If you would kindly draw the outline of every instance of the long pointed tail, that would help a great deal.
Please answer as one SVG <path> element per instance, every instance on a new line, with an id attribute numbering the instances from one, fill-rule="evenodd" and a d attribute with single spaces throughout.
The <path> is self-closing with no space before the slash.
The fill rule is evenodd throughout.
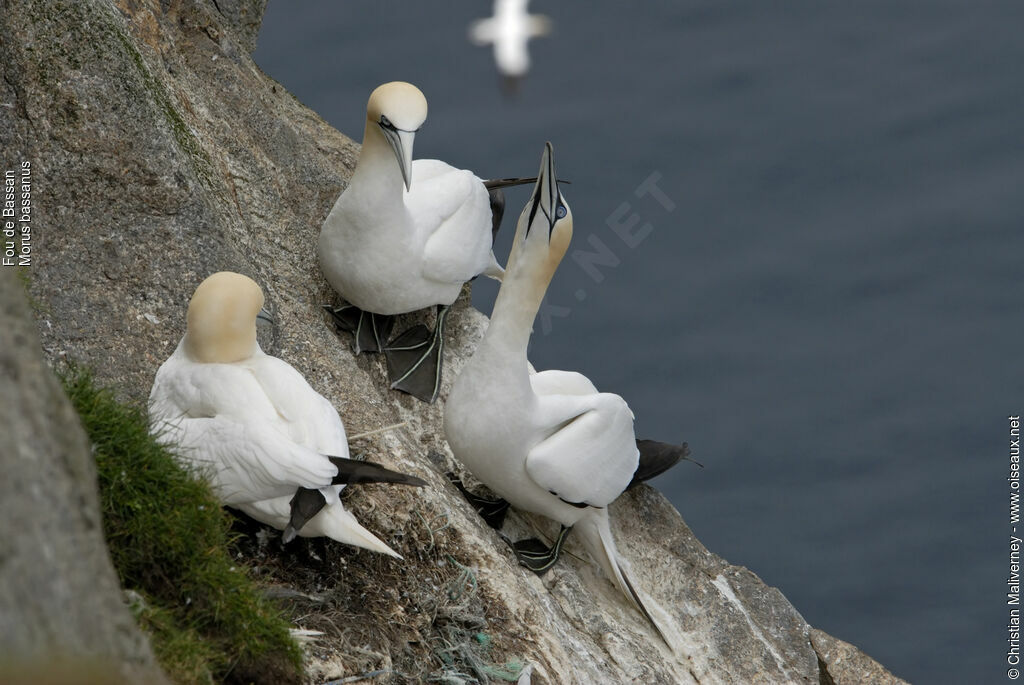
<path id="1" fill-rule="evenodd" d="M 319 516 L 313 519 L 299 531 L 300 535 L 313 537 L 318 536 L 324 536 L 329 537 L 340 542 L 401 559 L 402 557 L 372 533 L 363 527 L 340 502 L 334 505 L 326 507 L 321 511 Z"/>
<path id="2" fill-rule="evenodd" d="M 613 583 L 640 611 L 654 628 L 665 644 L 672 648 L 671 643 L 652 616 L 629 579 L 626 569 L 620 560 L 610 528 L 607 509 L 595 510 L 576 523 L 573 530 L 578 532 L 580 538 L 588 552 L 598 563 L 604 572 Z"/>

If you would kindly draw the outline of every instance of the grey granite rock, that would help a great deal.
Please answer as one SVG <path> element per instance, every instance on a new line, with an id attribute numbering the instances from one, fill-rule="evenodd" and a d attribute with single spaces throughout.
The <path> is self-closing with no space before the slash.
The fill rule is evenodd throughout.
<path id="1" fill-rule="evenodd" d="M 0 417 L 0 518 L 4 523 L 4 542 L 0 549 L 0 680 L 6 680 L 11 659 L 45 665 L 57 656 L 104 659 L 127 682 L 163 682 L 148 645 L 121 596 L 118 580 L 106 550 L 99 515 L 95 468 L 87 438 L 75 413 L 42 355 L 35 323 L 12 267 L 0 270 L 0 381 L 4 402 Z"/>
<path id="2" fill-rule="evenodd" d="M 614 533 L 641 589 L 660 609 L 656 614 L 678 643 L 674 652 L 665 647 L 570 539 L 569 555 L 543 580 L 521 569 L 499 537 L 481 522 L 442 474 L 456 466 L 440 430 L 444 395 L 486 327 L 486 317 L 470 308 L 465 293 L 451 313 L 444 385 L 440 402 L 431 407 L 389 391 L 380 357 L 352 357 L 349 340 L 334 333 L 319 305 L 336 299 L 317 268 L 315 246 L 320 225 L 354 167 L 358 148 L 265 75 L 249 59 L 260 2 L 123 0 L 4 0 L 0 26 L 0 103 L 0 162 L 9 167 L 30 159 L 35 175 L 32 294 L 40 304 L 39 328 L 50 359 L 68 355 L 89 365 L 128 399 L 144 401 L 157 366 L 169 355 L 183 332 L 185 304 L 196 285 L 215 269 L 241 270 L 263 285 L 278 326 L 262 338 L 265 348 L 296 366 L 340 411 L 351 435 L 404 420 L 405 427 L 355 441 L 354 451 L 428 479 L 432 487 L 419 491 L 371 486 L 351 492 L 346 503 L 367 526 L 406 557 L 402 562 L 334 546 L 309 546 L 311 562 L 280 564 L 266 534 L 251 558 L 301 606 L 301 624 L 325 632 L 308 650 L 312 682 L 377 670 L 421 680 L 431 676 L 482 682 L 532 662 L 535 682 L 590 683 L 842 682 L 848 665 L 883 682 L 898 682 L 869 658 L 811 628 L 779 591 L 705 549 L 665 498 L 643 485 L 613 504 Z M 505 531 L 514 536 L 536 530 L 551 535 L 550 523 L 513 513 Z"/>

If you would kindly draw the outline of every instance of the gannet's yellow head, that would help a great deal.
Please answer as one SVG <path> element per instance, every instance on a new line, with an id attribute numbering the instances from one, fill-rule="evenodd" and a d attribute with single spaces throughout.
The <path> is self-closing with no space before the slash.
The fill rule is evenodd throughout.
<path id="1" fill-rule="evenodd" d="M 560 192 L 555 172 L 552 144 L 547 142 L 542 156 L 541 165 L 531 198 L 527 203 L 519 219 L 507 271 L 517 270 L 525 273 L 527 278 L 534 279 L 546 286 L 566 253 L 572 236 L 573 222 L 571 210 Z"/>
<path id="2" fill-rule="evenodd" d="M 417 87 L 407 82 L 396 81 L 383 84 L 371 93 L 367 106 L 367 119 L 369 123 L 377 125 L 395 153 L 407 190 L 411 187 L 411 171 L 414 136 L 425 121 L 428 111 L 426 98 Z"/>
<path id="3" fill-rule="evenodd" d="M 206 278 L 196 289 L 190 301 L 187 314 L 187 328 L 185 336 L 185 351 L 192 360 L 207 363 L 229 363 L 247 359 L 257 350 L 256 320 L 258 316 L 267 316 L 263 312 L 264 296 L 260 287 L 251 279 L 241 274 L 230 272 L 218 272 Z"/>

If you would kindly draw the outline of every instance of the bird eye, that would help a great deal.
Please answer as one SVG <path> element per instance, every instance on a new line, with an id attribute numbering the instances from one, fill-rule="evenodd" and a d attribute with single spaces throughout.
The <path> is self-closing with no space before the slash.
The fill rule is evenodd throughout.
<path id="1" fill-rule="evenodd" d="M 381 116 L 380 123 L 383 126 L 389 128 L 395 128 L 394 126 L 386 116 L 382 114 Z"/>
<path id="2" fill-rule="evenodd" d="M 556 216 L 560 219 L 565 217 L 567 213 L 567 209 L 564 205 L 560 204 L 556 209 Z"/>

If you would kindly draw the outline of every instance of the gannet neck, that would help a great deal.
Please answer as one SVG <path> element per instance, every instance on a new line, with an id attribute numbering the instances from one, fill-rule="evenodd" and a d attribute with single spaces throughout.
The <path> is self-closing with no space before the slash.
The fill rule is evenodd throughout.
<path id="1" fill-rule="evenodd" d="M 367 119 L 364 131 L 362 147 L 357 165 L 350 181 L 350 187 L 359 187 L 359 192 L 372 195 L 373 200 L 385 203 L 398 203 L 402 199 L 405 184 L 400 164 L 392 147 L 385 136 L 378 123 Z"/>
<path id="2" fill-rule="evenodd" d="M 521 214 L 501 289 L 496 300 L 485 342 L 493 348 L 502 350 L 507 357 L 517 364 L 525 359 L 533 324 L 556 269 L 567 250 L 572 233 L 572 216 L 558 189 L 553 162 L 553 151 L 549 142 L 545 147 L 540 169 L 531 199 Z"/>
<path id="3" fill-rule="evenodd" d="M 393 182 L 393 173 L 397 171 L 407 191 L 411 186 L 411 173 L 414 136 L 427 117 L 427 102 L 422 92 L 412 84 L 397 81 L 383 84 L 372 92 L 368 101 L 362 151 L 353 182 L 375 188 L 382 193 L 388 193 Z"/>
<path id="4" fill-rule="evenodd" d="M 192 360 L 205 363 L 231 363 L 248 359 L 259 351 L 256 332 L 256 318 L 263 306 L 264 298 L 262 291 L 256 283 L 247 277 L 233 272 L 218 272 L 205 279 L 197 288 L 189 304 L 187 316 L 187 327 L 183 342 L 185 352 Z"/>
<path id="5" fill-rule="evenodd" d="M 528 277 L 521 272 L 511 275 L 507 272 L 493 309 L 490 325 L 481 346 L 486 344 L 499 350 L 513 362 L 523 362 L 522 368 L 525 369 L 527 350 L 534 322 L 547 289 L 548 282 Z"/>

